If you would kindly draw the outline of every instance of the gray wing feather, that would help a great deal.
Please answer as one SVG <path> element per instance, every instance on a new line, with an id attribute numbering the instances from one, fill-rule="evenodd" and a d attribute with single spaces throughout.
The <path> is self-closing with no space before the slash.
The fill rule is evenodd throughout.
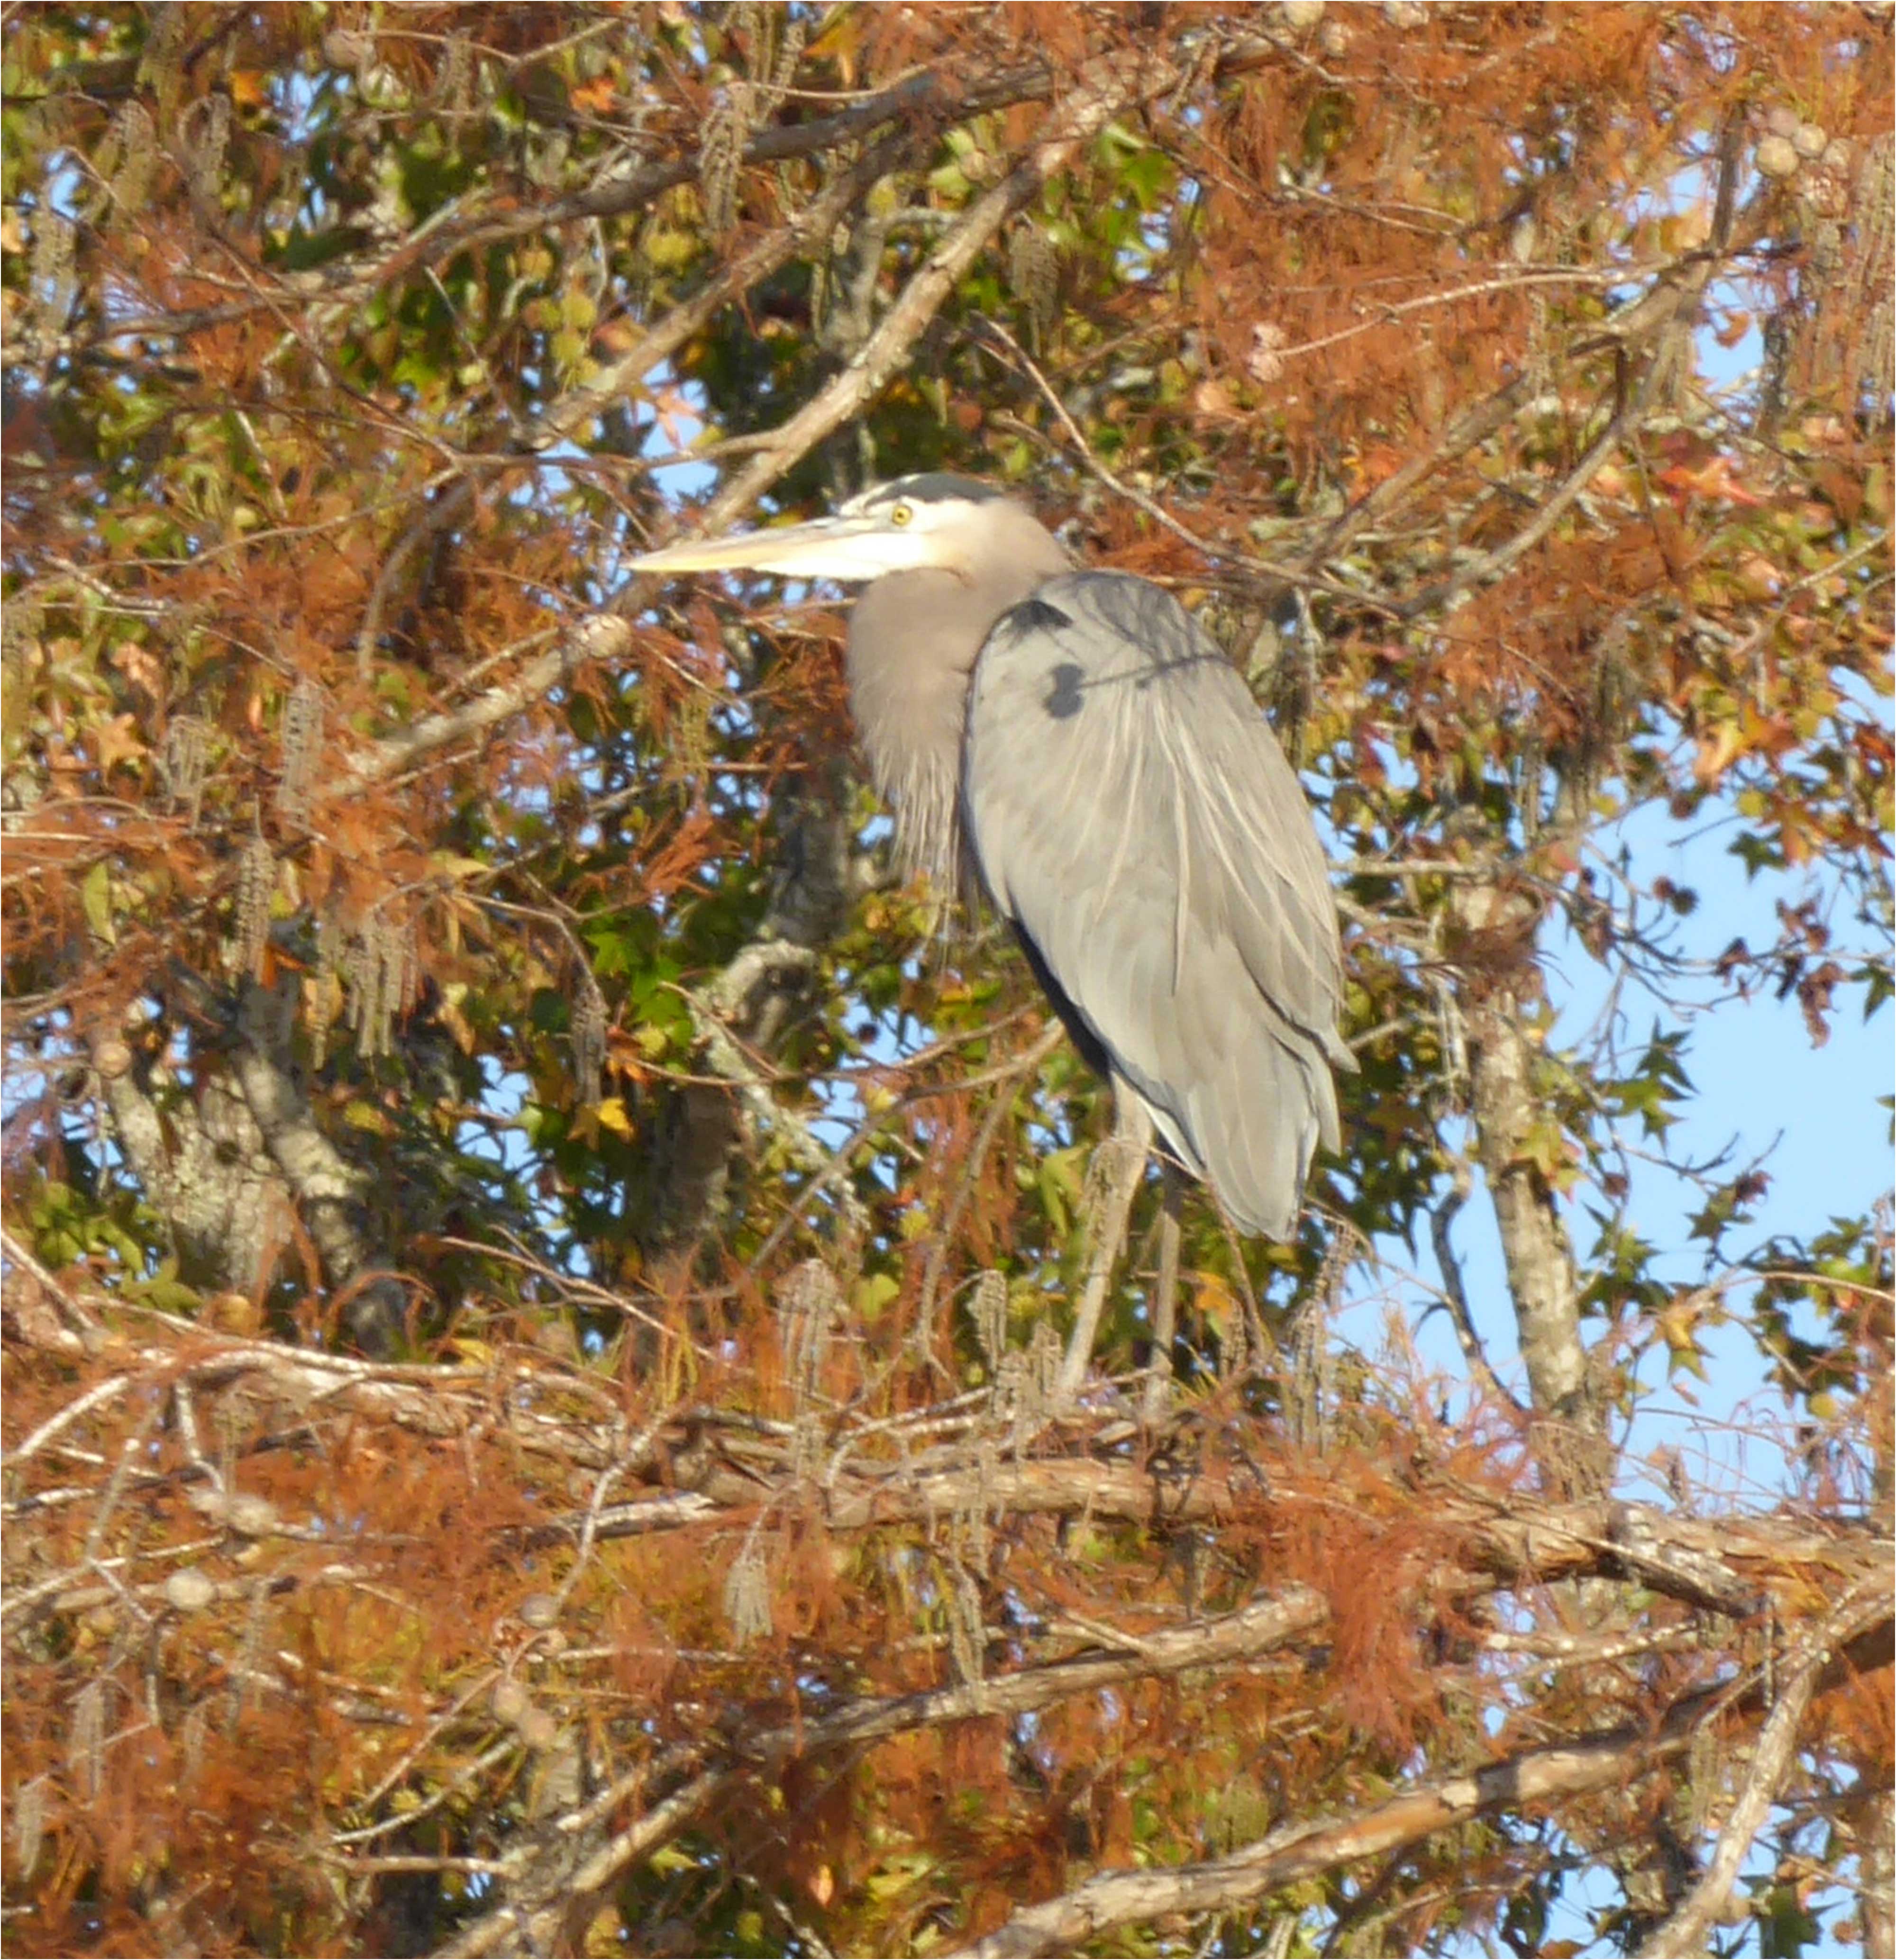
<path id="1" fill-rule="evenodd" d="M 999 622 L 982 651 L 970 695 L 962 796 L 973 849 L 994 901 L 1034 943 L 1047 967 L 1183 1161 L 1210 1180 L 1240 1225 L 1282 1238 L 1291 1232 L 1313 1148 L 1339 1143 L 1331 1065 L 1353 1065 L 1335 1031 L 1343 984 L 1334 902 L 1307 802 L 1268 725 L 1225 657 L 1169 596 L 1145 581 L 1111 573 L 1057 578 Z"/>

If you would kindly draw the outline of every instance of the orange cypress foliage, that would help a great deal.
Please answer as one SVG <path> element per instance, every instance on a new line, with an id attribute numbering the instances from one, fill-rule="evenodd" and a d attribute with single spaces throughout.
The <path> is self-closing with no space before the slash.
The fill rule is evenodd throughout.
<path id="1" fill-rule="evenodd" d="M 1075 1895 L 1095 1870 L 1139 1882 L 1148 1908 L 1042 1948 L 1123 1940 L 1465 1951 L 1471 1944 L 1637 1943 L 1668 1843 L 1701 1857 L 1807 1637 L 1828 1655 L 1758 1856 L 1781 1863 L 1752 1937 L 1790 1936 L 1799 1831 L 1887 1793 L 1887 1618 L 1867 1599 L 1887 1489 L 1887 1221 L 1764 1244 L 1700 1287 L 1612 1199 L 1616 1153 L 1678 1106 L 1634 1056 L 1550 1046 L 1539 1017 L 1563 913 L 1617 960 L 1612 984 L 1673 985 L 1676 880 L 1609 901 L 1596 800 L 1620 792 L 1681 825 L 1739 810 L 1782 929 L 1717 961 L 1730 993 L 1834 1010 L 1872 998 L 1891 745 L 1870 694 L 1888 644 L 1889 33 L 1875 9 L 919 6 L 14 10 L 1 258 L 7 352 L 7 1694 L 2 1713 L 10 1950 L 937 1950 Z M 1106 1378 L 1137 1363 L 1153 1304 L 1145 1254 L 1116 1284 L 1099 1378 L 1081 1408 L 1005 1382 L 965 1306 L 978 1273 L 1009 1291 L 1010 1364 L 1083 1264 L 1077 1158 L 1106 1099 L 1064 1054 L 1025 1060 L 1044 1024 L 998 947 L 943 943 L 916 896 L 883 889 L 843 759 L 838 622 L 828 609 L 626 590 L 623 557 L 672 520 L 655 464 L 692 418 L 699 467 L 774 471 L 785 512 L 854 486 L 860 471 L 967 468 L 1026 488 L 1088 555 L 1162 579 L 1217 629 L 1285 713 L 1348 873 L 1352 1039 L 1347 1145 L 1294 1247 L 1238 1247 L 1195 1200 L 1183 1263 L 1206 1317 L 1181 1338 L 1171 1419 L 1142 1425 Z M 1396 1295 L 1413 1311 L 1441 1297 L 1389 1276 L 1464 1195 L 1527 1168 L 1571 1258 L 1574 1344 L 1619 1477 L 1563 1484 L 1567 1417 L 1368 1354 L 1314 1316 Z M 1742 1504 L 1695 1491 L 1658 1503 L 1628 1427 L 1690 1367 L 1697 1315 L 1775 1370 L 1795 1444 Z M 823 449 L 763 446 L 831 397 L 993 189 L 1095 90 L 1137 84 L 990 241 Z M 1550 1745 L 1617 1752 L 1603 1786 L 1563 1786 L 1385 1842 L 1391 1805 Z M 1534 1125 L 1471 1154 L 1471 1079 L 1518 1032 Z M 1187 1908 L 1203 1863 L 1305 1826 L 1309 1865 Z M 799 1373 L 787 1283 L 814 1263 L 841 1304 L 821 1360 Z M 306 809 L 282 790 L 292 697 L 313 688 L 323 728 Z M 732 222 L 712 228 L 710 136 L 734 130 Z M 837 218 L 789 234 L 868 155 L 884 164 Z M 648 334 L 674 349 L 646 372 L 588 366 Z M 1622 1916 L 1581 1926 L 1564 1860 Z M 1761 377 L 1710 372 L 1715 336 Z"/>

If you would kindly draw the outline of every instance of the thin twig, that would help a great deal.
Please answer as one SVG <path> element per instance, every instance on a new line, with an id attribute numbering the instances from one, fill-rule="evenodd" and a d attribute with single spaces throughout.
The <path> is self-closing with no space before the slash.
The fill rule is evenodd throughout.
<path id="1" fill-rule="evenodd" d="M 769 1767 L 907 1732 L 993 1715 L 1018 1715 L 1154 1674 L 1166 1675 L 1254 1659 L 1319 1629 L 1328 1619 L 1328 1603 L 1309 1589 L 1294 1587 L 1216 1620 L 1143 1635 L 1106 1635 L 1107 1653 L 1079 1656 L 980 1680 L 900 1697 L 863 1698 L 818 1719 L 784 1725 L 741 1743 L 738 1760 L 705 1770 L 602 1847 L 569 1879 L 557 1879 L 557 1860 L 550 1860 L 546 1879 L 557 1883 L 560 1904 L 607 1885 L 630 1864 L 676 1835 L 758 1764 Z M 538 1938 L 550 1930 L 555 1905 L 523 1901 L 502 1906 L 468 1930 L 447 1953 L 472 1955 L 490 1953 L 526 1931 Z M 651 1778 L 650 1766 L 614 1787 L 620 1801 Z M 579 1814 L 591 1822 L 610 1812 L 595 1801 Z M 562 1819 L 555 1828 L 564 1835 L 578 1834 L 576 1820 Z"/>
<path id="2" fill-rule="evenodd" d="M 132 1385 L 132 1376 L 117 1374 L 96 1384 L 47 1419 L 27 1436 L 0 1466 L 10 1471 L 30 1458 L 72 1423 L 92 1410 L 121 1394 Z"/>
<path id="3" fill-rule="evenodd" d="M 1439 1303 L 1446 1310 L 1467 1363 L 1498 1405 L 1525 1416 L 1528 1412 L 1500 1380 L 1489 1361 L 1475 1327 L 1460 1261 L 1453 1248 L 1450 1230 L 1454 1220 L 1467 1201 L 1471 1189 L 1471 1174 L 1466 1161 L 1458 1154 L 1452 1166 L 1452 1186 L 1448 1195 L 1429 1212 L 1431 1237 L 1442 1281 Z"/>
<path id="4" fill-rule="evenodd" d="M 1134 54 L 1117 63 L 1096 82 L 1076 88 L 1051 119 L 1051 126 L 1001 181 L 972 204 L 910 280 L 862 349 L 817 396 L 772 433 L 767 446 L 706 505 L 699 528 L 708 536 L 716 536 L 744 514 L 819 441 L 856 415 L 907 361 L 914 344 L 1009 216 L 1037 195 L 1047 177 L 1062 167 L 1078 145 L 1095 135 L 1132 100 L 1159 93 L 1177 78 L 1172 65 L 1156 56 Z"/>
<path id="5" fill-rule="evenodd" d="M 983 1118 L 947 1211 L 929 1249 L 917 1313 L 918 1337 L 925 1339 L 932 1320 L 948 1254 L 967 1202 L 1000 1126 L 1012 1105 L 1012 1093 L 998 1093 Z M 1037 1068 L 1065 1036 L 1061 1024 L 1052 1021 L 1027 1052 L 1005 1064 L 999 1080 L 1009 1083 Z"/>
<path id="6" fill-rule="evenodd" d="M 1154 498 L 1123 480 L 1101 460 L 1047 378 L 1005 327 L 990 320 L 983 323 L 984 335 L 1005 350 L 1047 401 L 1085 466 L 1112 492 L 1139 509 L 1210 563 L 1223 563 L 1294 585 L 1321 590 L 1372 610 L 1386 612 L 1391 609 L 1369 593 L 1314 572 L 1308 561 L 1302 567 L 1258 557 L 1207 541 L 1184 525 Z"/>

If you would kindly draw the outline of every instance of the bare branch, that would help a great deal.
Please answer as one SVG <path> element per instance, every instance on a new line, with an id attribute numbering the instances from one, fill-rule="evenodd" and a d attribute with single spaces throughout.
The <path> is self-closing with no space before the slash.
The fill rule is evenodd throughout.
<path id="1" fill-rule="evenodd" d="M 1786 1679 L 1780 1675 L 1780 1696 L 1754 1746 L 1745 1779 L 1702 1876 L 1683 1903 L 1639 1950 L 1648 1960 L 1669 1960 L 1706 1951 L 1706 1936 L 1723 1910 L 1741 1864 L 1781 1788 L 1795 1754 L 1802 1720 L 1834 1652 L 1887 1609 L 1887 1580 L 1875 1582 L 1877 1604 L 1870 1605 L 1869 1586 L 1854 1587 L 1805 1643 L 1800 1662 Z"/>
<path id="2" fill-rule="evenodd" d="M 1028 377 L 1054 414 L 1068 440 L 1089 471 L 1114 494 L 1136 508 L 1211 563 L 1230 565 L 1292 584 L 1322 590 L 1373 611 L 1388 612 L 1391 609 L 1371 595 L 1314 571 L 1315 555 L 1301 567 L 1257 557 L 1204 539 L 1182 523 L 1157 500 L 1125 482 L 1101 460 L 1045 374 L 1000 322 L 989 320 L 983 323 L 983 331 Z"/>
<path id="3" fill-rule="evenodd" d="M 1024 1713 L 1140 1678 L 1252 1659 L 1321 1627 L 1329 1617 L 1327 1602 L 1305 1589 L 1294 1589 L 1205 1624 L 1142 1634 L 1109 1655 L 1083 1656 L 904 1697 L 863 1700 L 814 1720 L 776 1728 L 740 1745 L 746 1761 L 770 1767 L 920 1729 L 978 1718 Z M 539 1950 L 573 1897 L 597 1891 L 683 1830 L 748 1772 L 742 1762 L 702 1771 L 595 1852 L 570 1879 L 558 1879 L 550 1904 L 503 1905 L 467 1930 L 447 1953 L 472 1955 L 496 1952 L 508 1939 L 527 1938 L 527 1950 Z M 553 1874 L 517 1875 L 530 1897 Z"/>
<path id="4" fill-rule="evenodd" d="M 701 529 L 712 535 L 728 527 L 824 438 L 855 416 L 907 361 L 915 342 L 1008 217 L 1037 194 L 1048 177 L 1063 165 L 1078 145 L 1095 135 L 1130 100 L 1160 94 L 1178 79 L 1175 68 L 1158 57 L 1128 55 L 1071 94 L 1053 119 L 1050 129 L 999 183 L 970 206 L 909 283 L 859 353 L 814 399 L 766 438 L 755 459 L 712 498 L 703 513 Z"/>
<path id="5" fill-rule="evenodd" d="M 1426 1785 L 1356 1815 L 1296 1824 L 1226 1858 L 1177 1868 L 1101 1873 L 1070 1893 L 1021 1913 L 958 1953 L 964 1956 L 1028 1955 L 1070 1950 L 1118 1927 L 1177 1914 L 1197 1914 L 1229 1909 L 1336 1867 L 1388 1853 L 1495 1809 L 1570 1796 L 1630 1780 L 1665 1752 L 1682 1746 L 1684 1734 L 1658 1742 L 1630 1729 L 1582 1743 L 1521 1752 L 1474 1774 Z"/>
<path id="6" fill-rule="evenodd" d="M 1070 1950 L 1118 1927 L 1177 1914 L 1201 1914 L 1244 1904 L 1295 1882 L 1369 1857 L 1383 1856 L 1491 1810 L 1518 1807 L 1631 1781 L 1662 1758 L 1685 1747 L 1700 1723 L 1734 1699 L 1722 1686 L 1685 1697 L 1655 1729 L 1630 1726 L 1594 1738 L 1515 1754 L 1474 1773 L 1423 1785 L 1356 1815 L 1296 1823 L 1226 1858 L 1169 1869 L 1102 1873 L 1063 1896 L 1021 1913 L 961 1952 L 966 1956 L 1027 1955 Z M 1723 1885 L 1687 1939 L 1644 1949 L 1670 1955 L 1694 1952 L 1780 1780 L 1803 1711 L 1816 1688 L 1856 1664 L 1844 1650 L 1872 1636 L 1887 1642 L 1891 1613 L 1882 1579 L 1865 1583 L 1828 1621 L 1797 1679 L 1802 1691 L 1793 1710 L 1789 1696 L 1767 1722 L 1757 1750 L 1763 1774 L 1754 1773 L 1740 1806 L 1758 1789 L 1757 1815 L 1738 1835 Z M 1741 1700 L 1753 1709 L 1765 1698 L 1755 1685 Z"/>
<path id="7" fill-rule="evenodd" d="M 1452 1221 L 1465 1203 L 1472 1183 L 1466 1161 L 1458 1156 L 1452 1167 L 1453 1183 L 1450 1193 L 1430 1213 L 1431 1238 L 1442 1278 L 1444 1303 L 1467 1363 L 1499 1405 L 1525 1413 L 1493 1370 L 1475 1328 L 1461 1265 L 1451 1239 Z"/>
<path id="8" fill-rule="evenodd" d="M 423 756 L 471 740 L 543 698 L 591 660 L 611 660 L 622 656 L 631 643 L 630 628 L 623 619 L 595 614 L 561 635 L 556 644 L 514 677 L 454 709 L 426 717 L 346 761 L 347 778 L 336 786 L 336 794 L 346 794 L 349 787 L 386 781 Z"/>

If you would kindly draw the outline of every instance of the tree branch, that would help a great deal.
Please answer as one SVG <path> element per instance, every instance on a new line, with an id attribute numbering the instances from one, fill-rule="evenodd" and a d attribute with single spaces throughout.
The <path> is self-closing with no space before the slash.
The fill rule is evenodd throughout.
<path id="1" fill-rule="evenodd" d="M 345 796 L 360 787 L 387 781 L 427 754 L 473 739 L 544 697 L 591 660 L 610 660 L 622 655 L 631 644 L 631 630 L 624 619 L 597 613 L 575 622 L 550 650 L 509 680 L 455 708 L 428 716 L 346 760 L 344 776 L 332 793 Z"/>
<path id="2" fill-rule="evenodd" d="M 1521 1753 L 1476 1773 L 1425 1786 L 1358 1815 L 1292 1826 L 1226 1858 L 1171 1869 L 1101 1873 L 1070 1893 L 1017 1914 L 996 1930 L 958 1952 L 957 1960 L 1068 1951 L 1120 1926 L 1177 1914 L 1197 1914 L 1229 1909 L 1341 1865 L 1387 1853 L 1499 1807 L 1573 1795 L 1627 1780 L 1666 1749 L 1679 1747 L 1683 1737 L 1656 1744 L 1639 1732 L 1623 1730 L 1595 1741 Z"/>
<path id="3" fill-rule="evenodd" d="M 1207 563 L 1228 565 L 1292 585 L 1324 591 L 1358 606 L 1385 613 L 1392 609 L 1369 593 L 1317 572 L 1318 555 L 1312 553 L 1301 567 L 1259 558 L 1203 539 L 1181 522 L 1155 498 L 1124 481 L 1101 460 L 1045 374 L 1002 323 L 991 320 L 983 323 L 986 336 L 1009 356 L 1047 402 L 1069 441 L 1088 469 L 1108 489 L 1197 552 Z M 1040 434 L 1024 424 L 1017 424 L 1026 434 Z"/>
<path id="4" fill-rule="evenodd" d="M 905 1732 L 972 1720 L 1031 1713 L 1079 1694 L 1096 1693 L 1135 1679 L 1251 1660 L 1321 1627 L 1330 1616 L 1327 1601 L 1307 1589 L 1294 1587 L 1216 1621 L 1138 1636 L 1126 1649 L 1110 1654 L 1085 1656 L 900 1698 L 867 1698 L 812 1720 L 783 1725 L 738 1745 L 739 1761 L 703 1771 L 603 1846 L 570 1876 L 547 1868 L 515 1875 L 526 1897 L 499 1908 L 467 1930 L 445 1953 L 470 1957 L 496 1952 L 508 1940 L 522 1941 L 524 1951 L 543 1952 L 575 1897 L 597 1892 L 681 1831 L 759 1766 L 770 1768 Z M 642 1771 L 624 1781 L 636 1788 L 646 1776 Z"/>
<path id="5" fill-rule="evenodd" d="M 779 269 L 796 252 L 827 236 L 848 209 L 893 167 L 915 139 L 914 131 L 906 129 L 884 140 L 824 188 L 802 212 L 769 229 L 752 247 L 643 332 L 632 348 L 547 406 L 501 456 L 470 457 L 464 469 L 531 457 L 575 435 L 585 422 L 634 393 L 648 374 L 707 324 L 719 310 Z M 460 522 L 472 504 L 476 485 L 464 473 L 426 509 L 386 555 L 356 636 L 358 669 L 365 671 L 395 579 L 420 545 Z"/>
<path id="6" fill-rule="evenodd" d="M 1442 1279 L 1443 1302 L 1467 1365 L 1499 1406 L 1522 1414 L 1520 1405 L 1499 1379 L 1488 1359 L 1475 1328 L 1461 1263 L 1452 1242 L 1451 1223 L 1465 1203 L 1472 1183 L 1466 1160 L 1457 1153 L 1452 1165 L 1452 1183 L 1449 1195 L 1429 1211 L 1431 1238 Z"/>
<path id="7" fill-rule="evenodd" d="M 212 1079 L 196 1099 L 162 1096 L 154 1071 L 135 1058 L 128 1062 L 116 1036 L 101 1026 L 89 1042 L 117 1143 L 140 1182 L 155 1196 L 168 1220 L 185 1274 L 207 1278 L 218 1290 L 250 1294 L 266 1282 L 288 1197 L 245 1099 L 224 1081 Z"/>
<path id="8" fill-rule="evenodd" d="M 687 154 L 625 170 L 610 159 L 588 189 L 562 199 L 532 203 L 502 217 L 444 207 L 427 224 L 373 252 L 336 260 L 321 271 L 290 275 L 266 294 L 192 310 L 113 315 L 97 333 L 71 348 L 79 356 L 100 342 L 132 335 L 164 335 L 179 339 L 241 320 L 266 307 L 357 303 L 391 281 L 439 264 L 460 253 L 570 224 L 629 215 L 699 173 L 696 154 Z M 861 102 L 830 116 L 760 129 L 746 143 L 741 158 L 745 166 L 781 162 L 821 154 L 871 135 L 888 123 L 900 121 L 911 134 L 1017 103 L 1044 100 L 1053 93 L 1055 75 L 1047 62 L 1037 62 L 989 77 L 956 97 L 948 94 L 942 72 L 932 68 L 906 77 Z"/>
<path id="9" fill-rule="evenodd" d="M 1706 1951 L 1706 1937 L 1725 1906 L 1741 1865 L 1777 1796 L 1793 1757 L 1802 1720 L 1834 1651 L 1866 1624 L 1866 1588 L 1861 1585 L 1852 1589 L 1805 1646 L 1801 1663 L 1780 1687 L 1780 1695 L 1753 1748 L 1747 1776 L 1703 1874 L 1682 1904 L 1639 1950 L 1643 1960 L 1670 1960 Z M 1887 1578 L 1877 1580 L 1878 1612 L 1886 1611 Z"/>
<path id="10" fill-rule="evenodd" d="M 1075 91 L 1053 117 L 1052 128 L 1002 180 L 966 211 L 906 288 L 858 355 L 814 399 L 769 435 L 755 459 L 704 507 L 700 529 L 713 535 L 728 527 L 824 438 L 855 416 L 905 363 L 915 342 L 1007 218 L 1028 202 L 1081 143 L 1095 134 L 1131 100 L 1158 94 L 1179 79 L 1175 67 L 1158 56 L 1129 55 Z"/>
<path id="11" fill-rule="evenodd" d="M 1390 1853 L 1493 1809 L 1525 1806 L 1629 1782 L 1663 1757 L 1687 1746 L 1699 1724 L 1729 1705 L 1730 1689 L 1719 1685 L 1678 1701 L 1655 1729 L 1631 1725 L 1592 1738 L 1517 1753 L 1474 1773 L 1425 1784 L 1359 1814 L 1294 1825 L 1225 1858 L 1168 1869 L 1102 1873 L 1065 1895 L 1019 1914 L 958 1954 L 958 1960 L 1068 1952 L 1119 1927 L 1178 1914 L 1198 1914 L 1231 1909 L 1345 1864 Z M 1755 1783 L 1762 1791 L 1758 1812 L 1732 1857 L 1735 1873 L 1785 1766 L 1767 1761 L 1767 1752 L 1780 1748 L 1787 1758 L 1804 1709 L 1818 1686 L 1853 1669 L 1856 1662 L 1843 1650 L 1889 1624 L 1889 1608 L 1882 1580 L 1865 1583 L 1829 1620 L 1795 1684 L 1802 1693 L 1793 1711 L 1789 1694 L 1767 1723 L 1746 1797 Z M 1681 1954 L 1703 1949 L 1691 1940 L 1644 1949 L 1649 1953 Z M 1755 1686 L 1741 1701 L 1754 1709 L 1765 1698 Z"/>

